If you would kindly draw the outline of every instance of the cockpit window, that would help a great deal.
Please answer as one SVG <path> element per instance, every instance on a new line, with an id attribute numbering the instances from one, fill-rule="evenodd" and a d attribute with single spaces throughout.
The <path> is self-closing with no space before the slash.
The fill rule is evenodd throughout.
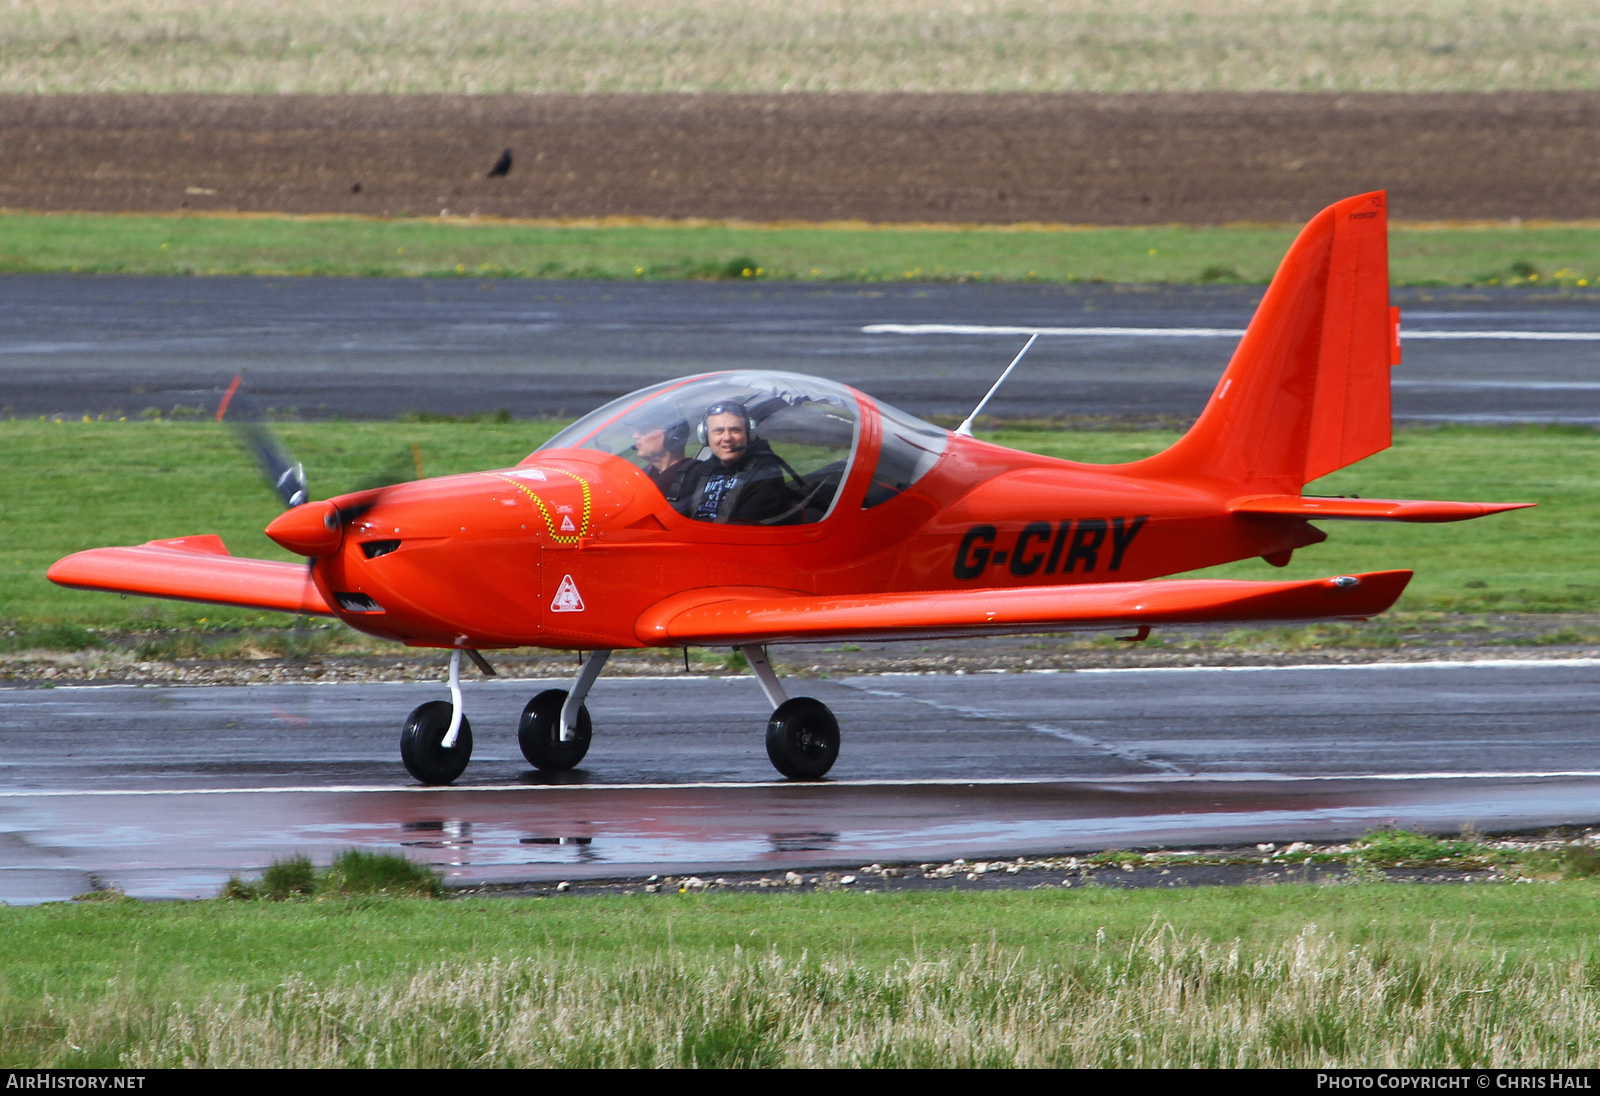
<path id="1" fill-rule="evenodd" d="M 540 449 L 588 447 L 623 457 L 638 466 L 680 513 L 697 520 L 730 524 L 785 525 L 821 521 L 832 509 L 858 445 L 860 416 L 856 396 L 843 385 L 803 375 L 764 371 L 738 371 L 655 385 L 610 403 L 561 431 Z"/>
<path id="2" fill-rule="evenodd" d="M 910 487 L 935 466 L 947 447 L 949 436 L 947 431 L 892 407 L 878 403 L 882 437 L 878 460 L 862 504 L 862 509 L 869 509 L 888 501 Z"/>

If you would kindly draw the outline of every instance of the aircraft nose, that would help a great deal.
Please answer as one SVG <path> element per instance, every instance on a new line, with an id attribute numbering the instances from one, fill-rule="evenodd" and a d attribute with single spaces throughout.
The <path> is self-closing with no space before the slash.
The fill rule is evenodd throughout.
<path id="1" fill-rule="evenodd" d="M 267 536 L 285 548 L 303 556 L 318 557 L 330 555 L 337 550 L 342 542 L 344 529 L 336 507 L 328 500 L 301 505 L 286 511 L 268 525 L 265 530 Z"/>

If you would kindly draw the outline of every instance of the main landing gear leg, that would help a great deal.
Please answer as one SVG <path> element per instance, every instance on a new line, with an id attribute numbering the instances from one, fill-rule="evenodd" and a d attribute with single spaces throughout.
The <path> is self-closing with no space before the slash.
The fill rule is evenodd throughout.
<path id="1" fill-rule="evenodd" d="M 454 649 L 451 656 L 449 674 L 450 701 L 431 701 L 417 707 L 408 718 L 401 735 L 401 757 L 409 773 L 421 783 L 432 785 L 449 784 L 459 777 L 469 762 L 472 749 L 472 734 L 470 724 L 463 714 L 460 681 L 461 649 Z"/>
<path id="2" fill-rule="evenodd" d="M 798 780 L 819 780 L 828 772 L 836 760 L 840 745 L 840 733 L 837 721 L 829 709 L 819 701 L 808 697 L 788 698 L 761 645 L 750 644 L 739 647 L 774 709 L 767 726 L 766 747 L 771 763 L 784 776 Z"/>
<path id="3" fill-rule="evenodd" d="M 584 759 L 591 742 L 592 723 L 584 701 L 610 655 L 610 649 L 589 652 L 570 691 L 551 689 L 536 695 L 525 707 L 519 728 L 519 745 L 526 759 L 540 770 L 555 771 L 571 769 Z"/>

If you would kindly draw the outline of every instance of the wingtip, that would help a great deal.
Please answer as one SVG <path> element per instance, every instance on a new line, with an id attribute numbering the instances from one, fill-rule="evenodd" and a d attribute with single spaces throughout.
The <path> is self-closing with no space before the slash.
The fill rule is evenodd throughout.
<path id="1" fill-rule="evenodd" d="M 1364 617 L 1374 616 L 1389 610 L 1404 592 L 1414 575 L 1414 571 L 1406 569 L 1368 573 L 1357 576 L 1365 587 L 1371 611 L 1361 614 Z"/>
<path id="2" fill-rule="evenodd" d="M 1473 519 L 1499 513 L 1534 507 L 1537 503 L 1525 502 L 1499 503 L 1490 502 L 1409 502 L 1402 505 L 1397 515 L 1398 519 L 1418 523 L 1441 523 Z"/>

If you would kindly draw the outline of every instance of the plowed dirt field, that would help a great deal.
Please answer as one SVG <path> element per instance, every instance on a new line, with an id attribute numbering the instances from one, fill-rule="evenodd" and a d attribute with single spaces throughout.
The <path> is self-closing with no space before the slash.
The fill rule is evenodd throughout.
<path id="1" fill-rule="evenodd" d="M 207 210 L 394 215 L 476 214 L 534 218 L 633 217 L 914 222 L 1210 223 L 1299 220 L 1343 194 L 1388 187 L 1396 217 L 1412 220 L 1600 217 L 1600 93 L 1418 95 L 1201 94 L 1031 95 L 288 96 L 60 96 L 0 98 L 0 207 L 43 210 Z M 503 148 L 513 149 L 513 168 L 501 178 L 485 177 Z"/>

